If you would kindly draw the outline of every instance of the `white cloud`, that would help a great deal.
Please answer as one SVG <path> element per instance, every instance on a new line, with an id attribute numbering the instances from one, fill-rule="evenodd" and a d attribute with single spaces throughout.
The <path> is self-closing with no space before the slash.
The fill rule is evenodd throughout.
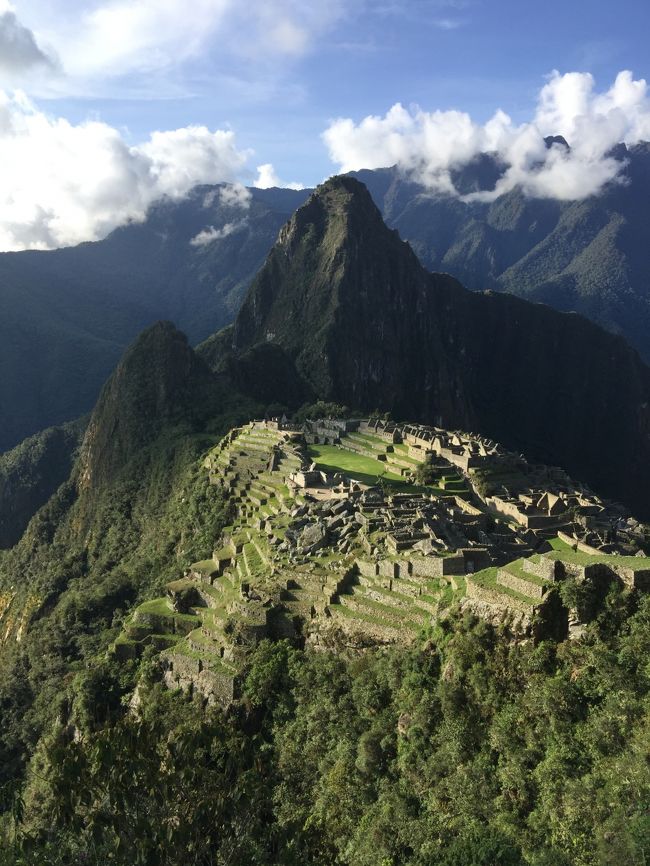
<path id="1" fill-rule="evenodd" d="M 249 208 L 252 196 L 250 190 L 240 183 L 227 184 L 219 188 L 218 195 L 221 205 L 228 207 L 239 208 L 245 210 Z"/>
<path id="2" fill-rule="evenodd" d="M 0 250 L 57 247 L 99 238 L 115 227 L 133 219 L 142 220 L 150 203 L 163 196 L 182 197 L 195 185 L 234 181 L 250 154 L 237 148 L 234 133 L 226 130 L 211 131 L 200 126 L 155 133 L 143 145 L 129 146 L 117 130 L 104 123 L 92 121 L 74 125 L 64 119 L 48 117 L 23 94 L 9 95 L 0 90 L 0 163 L 4 180 L 0 188 Z"/>
<path id="3" fill-rule="evenodd" d="M 268 163 L 257 166 L 258 175 L 252 186 L 261 189 L 266 189 L 276 187 L 288 188 L 295 190 L 300 190 L 304 188 L 304 185 L 295 182 L 287 183 L 281 180 L 275 171 L 274 167 L 271 163 Z"/>
<path id="4" fill-rule="evenodd" d="M 113 0 L 98 5 L 81 16 L 72 31 L 53 33 L 53 39 L 61 43 L 66 69 L 71 76 L 90 76 L 97 74 L 113 76 L 131 72 L 147 72 L 181 62 L 197 53 L 219 27 L 232 5 L 231 0 L 193 0 L 191 7 L 179 0 Z"/>
<path id="5" fill-rule="evenodd" d="M 178 75 L 174 84 L 166 74 L 185 66 L 195 71 L 191 64 L 198 62 L 213 80 L 218 74 L 250 81 L 264 72 L 262 81 L 277 75 L 283 59 L 290 61 L 306 54 L 326 32 L 364 0 L 265 0 L 193 0 L 190 5 L 184 0 L 91 0 L 82 4 L 75 0 L 31 0 L 29 22 L 62 59 L 64 75 L 54 82 L 46 80 L 38 92 L 42 95 L 112 93 L 113 83 L 127 79 L 133 93 L 139 95 L 148 88 L 154 96 L 166 91 L 179 96 Z M 192 88 L 196 77 L 188 76 L 187 87 Z"/>
<path id="6" fill-rule="evenodd" d="M 516 126 L 509 116 L 499 109 L 486 124 L 477 124 L 467 113 L 456 111 L 427 112 L 416 106 L 407 110 L 400 104 L 394 105 L 384 117 L 369 116 L 357 123 L 350 119 L 338 119 L 322 134 L 331 158 L 343 172 L 365 168 L 376 168 L 396 164 L 415 180 L 436 192 L 455 194 L 451 172 L 465 165 L 481 152 L 490 152 L 499 156 L 506 169 L 494 192 L 475 194 L 470 198 L 494 199 L 518 186 L 531 196 L 564 199 L 581 199 L 598 192 L 604 184 L 616 178 L 622 164 L 607 155 L 612 147 L 623 140 L 628 144 L 650 139 L 650 100 L 645 80 L 634 80 L 630 71 L 622 71 L 608 91 L 597 93 L 592 75 L 585 73 L 552 74 L 541 91 L 531 121 Z M 570 151 L 561 146 L 545 147 L 544 136 L 562 134 L 571 145 Z"/>
<path id="7" fill-rule="evenodd" d="M 213 226 L 209 226 L 201 231 L 190 240 L 190 244 L 195 247 L 201 247 L 209 244 L 217 240 L 222 239 L 246 227 L 248 219 L 244 218 L 239 220 L 227 223 L 220 229 L 217 229 Z"/>
<path id="8" fill-rule="evenodd" d="M 11 4 L 0 1 L 0 76 L 6 80 L 10 76 L 40 67 L 50 71 L 56 67 L 56 60 L 39 46 L 33 32 L 19 21 Z"/>

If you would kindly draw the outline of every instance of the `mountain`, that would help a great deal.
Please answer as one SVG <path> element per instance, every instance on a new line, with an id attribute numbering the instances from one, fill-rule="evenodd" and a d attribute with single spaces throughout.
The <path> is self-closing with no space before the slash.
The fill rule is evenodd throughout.
<path id="1" fill-rule="evenodd" d="M 572 475 L 621 500 L 641 514 L 648 513 L 646 490 L 650 481 L 650 371 L 624 341 L 575 314 L 567 314 L 505 294 L 471 292 L 450 276 L 426 272 L 408 244 L 385 225 L 367 189 L 354 178 L 338 177 L 321 186 L 287 224 L 250 289 L 233 327 L 204 345 L 200 351 L 215 369 L 237 366 L 237 361 L 272 347 L 315 398 L 335 400 L 365 411 L 388 411 L 397 417 L 482 433 L 543 462 L 564 466 Z M 268 402 L 281 399 L 286 371 L 266 396 Z"/>
<path id="2" fill-rule="evenodd" d="M 102 385 L 128 345 L 140 331 L 160 319 L 172 320 L 195 343 L 234 320 L 250 283 L 276 239 L 278 231 L 311 191 L 241 189 L 224 186 L 198 187 L 183 201 L 162 200 L 151 208 L 144 222 L 127 224 L 99 242 L 55 251 L 0 254 L 0 373 L 0 453 L 44 427 L 60 424 L 91 410 Z M 621 183 L 608 184 L 599 195 L 579 202 L 532 199 L 515 190 L 490 203 L 432 194 L 393 168 L 354 173 L 366 185 L 386 222 L 408 241 L 426 269 L 450 273 L 470 289 L 504 291 L 566 311 L 575 310 L 628 340 L 650 362 L 650 270 L 646 250 L 650 240 L 646 213 L 650 190 L 650 144 L 617 147 L 613 154 L 622 161 Z M 452 174 L 455 186 L 462 195 L 493 189 L 504 167 L 492 156 L 485 153 Z"/>
<path id="3" fill-rule="evenodd" d="M 3 311 L 0 328 L 0 453 L 37 431 L 82 415 L 91 409 L 102 386 L 126 348 L 141 330 L 161 319 L 172 319 L 195 343 L 233 320 L 244 292 L 283 225 L 307 194 L 290 190 L 244 190 L 222 185 L 197 188 L 182 202 L 163 200 L 151 208 L 144 223 L 133 223 L 113 231 L 105 240 L 54 251 L 0 254 L 0 305 Z M 205 231 L 210 243 L 192 244 Z"/>
<path id="4" fill-rule="evenodd" d="M 27 439 L 14 449 L 0 456 L 0 549 L 9 548 L 18 542 L 30 520 L 38 510 L 70 476 L 86 424 L 84 419 L 58 427 L 50 428 Z"/>
<path id="5" fill-rule="evenodd" d="M 620 144 L 611 154 L 621 162 L 620 182 L 610 183 L 597 195 L 578 202 L 528 198 L 517 189 L 489 203 L 433 194 L 405 178 L 396 168 L 353 173 L 367 186 L 389 225 L 398 229 L 402 238 L 408 239 L 425 268 L 451 273 L 469 288 L 501 290 L 566 311 L 577 311 L 615 333 L 622 334 L 649 362 L 650 358 L 650 268 L 645 250 L 650 242 L 646 205 L 650 196 L 650 142 L 628 147 Z M 453 181 L 461 195 L 493 189 L 502 167 L 491 156 L 483 155 L 454 174 Z"/>
<path id="6" fill-rule="evenodd" d="M 70 476 L 34 516 L 17 546 L 0 552 L 0 845 L 6 866 L 154 863 L 175 866 L 215 863 L 376 865 L 596 866 L 648 860 L 647 753 L 650 636 L 649 559 L 619 552 L 591 554 L 540 531 L 538 554 L 526 526 L 495 517 L 479 496 L 480 480 L 451 463 L 431 464 L 430 432 L 387 422 L 320 420 L 299 432 L 271 422 L 242 423 L 265 412 L 236 392 L 254 389 L 262 402 L 329 396 L 497 426 L 503 413 L 529 437 L 545 412 L 562 428 L 553 444 L 566 446 L 587 431 L 601 446 L 600 460 L 623 466 L 615 451 L 648 457 L 630 413 L 633 400 L 647 400 L 647 370 L 624 342 L 580 318 L 504 296 L 472 294 L 450 277 L 426 273 L 409 247 L 384 225 L 365 188 L 353 179 L 338 178 L 323 186 L 286 226 L 253 285 L 238 320 L 195 352 L 172 323 L 155 323 L 134 342 L 103 389 Z M 494 485 L 517 476 L 524 491 L 546 482 L 544 527 L 587 528 L 596 509 L 610 537 L 612 514 L 647 548 L 647 529 L 583 491 L 557 470 L 533 467 L 485 439 L 448 433 L 444 453 L 463 462 L 454 443 L 483 446 Z M 313 460 L 327 476 L 313 497 L 297 481 Z M 354 465 L 373 485 L 368 491 L 341 479 Z M 600 428 L 607 401 L 614 420 L 609 443 Z M 619 396 L 607 376 L 605 357 L 615 366 Z"/>
<path id="7" fill-rule="evenodd" d="M 82 444 L 79 471 L 81 489 L 99 488 L 110 481 L 133 456 L 159 436 L 162 429 L 178 424 L 193 427 L 196 417 L 210 412 L 213 397 L 214 377 L 188 344 L 187 337 L 168 322 L 159 322 L 147 329 L 127 351 L 103 389 L 90 421 Z"/>

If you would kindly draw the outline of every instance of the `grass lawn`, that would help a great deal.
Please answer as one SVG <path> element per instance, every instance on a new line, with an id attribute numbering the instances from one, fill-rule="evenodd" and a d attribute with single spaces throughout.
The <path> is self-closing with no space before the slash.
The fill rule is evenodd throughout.
<path id="1" fill-rule="evenodd" d="M 544 554 L 550 559 L 560 560 L 569 564 L 584 566 L 595 564 L 601 564 L 613 566 L 627 567 L 636 570 L 644 570 L 650 568 L 650 558 L 646 557 L 627 556 L 604 554 L 590 554 L 570 549 L 551 552 Z"/>
<path id="2" fill-rule="evenodd" d="M 436 488 L 413 485 L 405 481 L 400 475 L 386 471 L 386 464 L 378 460 L 333 446 L 323 445 L 314 445 L 309 448 L 310 455 L 320 470 L 332 472 L 340 472 L 349 477 L 369 485 L 375 485 L 381 476 L 387 484 L 395 487 L 404 492 L 422 492 L 426 493 L 439 492 Z"/>
<path id="3" fill-rule="evenodd" d="M 570 551 L 574 549 L 571 546 L 557 536 L 556 537 L 549 539 L 549 543 L 553 550 L 558 551 Z"/>
<path id="4" fill-rule="evenodd" d="M 175 614 L 167 597 L 160 597 L 155 599 L 145 602 L 136 608 L 136 611 L 145 614 L 152 614 L 173 617 Z"/>

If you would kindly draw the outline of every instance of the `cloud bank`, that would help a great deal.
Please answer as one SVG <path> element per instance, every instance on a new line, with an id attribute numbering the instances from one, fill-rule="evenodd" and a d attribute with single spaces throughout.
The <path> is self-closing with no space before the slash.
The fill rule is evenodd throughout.
<path id="1" fill-rule="evenodd" d="M 149 91 L 158 97 L 163 90 L 177 94 L 177 89 L 165 74 L 184 66 L 194 73 L 197 62 L 215 74 L 239 77 L 246 81 L 260 71 L 276 74 L 277 66 L 304 56 L 324 34 L 349 13 L 361 0 L 263 0 L 195 0 L 188 6 L 187 0 L 85 0 L 33 0 L 21 10 L 21 29 L 32 36 L 29 26 L 52 46 L 62 60 L 62 73 L 55 81 L 45 80 L 40 95 L 51 93 L 74 94 L 112 92 L 112 84 L 127 80 L 136 93 Z M 186 82 L 188 93 L 195 87 L 193 74 Z M 0 0 L 0 12 L 4 11 L 5 0 Z"/>
<path id="2" fill-rule="evenodd" d="M 485 152 L 495 154 L 504 165 L 504 172 L 493 191 L 473 194 L 465 198 L 491 200 L 519 186 L 528 196 L 566 200 L 579 200 L 599 192 L 607 182 L 617 179 L 622 164 L 610 156 L 611 149 L 621 141 L 630 144 L 650 139 L 650 100 L 645 79 L 634 80 L 631 72 L 622 70 L 609 90 L 598 93 L 591 74 L 574 72 L 562 75 L 555 71 L 541 90 L 531 120 L 517 126 L 505 112 L 498 110 L 486 124 L 478 124 L 466 113 L 454 110 L 427 112 L 416 106 L 408 110 L 397 103 L 383 117 L 369 116 L 357 123 L 347 117 L 334 121 L 322 135 L 331 156 L 341 172 L 396 165 L 412 178 L 434 192 L 456 195 L 451 173 L 465 166 L 479 154 Z M 570 150 L 557 144 L 547 148 L 544 137 L 562 134 L 570 144 Z"/>
<path id="3" fill-rule="evenodd" d="M 194 185 L 235 181 L 250 154 L 237 148 L 234 133 L 228 130 L 209 131 L 204 125 L 153 133 L 145 143 L 130 147 L 119 131 L 102 122 L 90 121 L 74 125 L 63 119 L 50 117 L 42 112 L 21 92 L 10 96 L 0 90 L 0 163 L 3 181 L 0 187 L 0 250 L 43 249 L 74 244 L 103 237 L 116 226 L 144 218 L 148 206 L 155 200 L 164 196 L 181 199 Z"/>

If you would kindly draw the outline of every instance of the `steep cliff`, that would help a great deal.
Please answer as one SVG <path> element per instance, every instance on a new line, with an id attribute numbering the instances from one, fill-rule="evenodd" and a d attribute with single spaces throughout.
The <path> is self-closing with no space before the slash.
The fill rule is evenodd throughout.
<path id="1" fill-rule="evenodd" d="M 188 344 L 187 338 L 170 323 L 160 321 L 142 333 L 129 349 L 104 387 L 90 420 L 82 446 L 78 469 L 80 490 L 89 490 L 109 483 L 134 454 L 155 440 L 163 428 L 179 424 L 192 431 L 197 418 L 210 414 L 211 402 L 215 397 L 213 375 Z"/>

